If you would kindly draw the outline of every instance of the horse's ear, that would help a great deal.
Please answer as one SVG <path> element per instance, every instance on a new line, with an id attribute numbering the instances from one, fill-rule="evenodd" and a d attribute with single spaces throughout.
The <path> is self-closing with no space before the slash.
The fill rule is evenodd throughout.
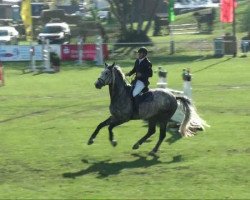
<path id="1" fill-rule="evenodd" d="M 112 67 L 116 66 L 115 65 L 115 62 L 113 62 Z"/>
<path id="2" fill-rule="evenodd" d="M 109 67 L 108 66 L 108 65 L 105 61 L 105 68 Z"/>

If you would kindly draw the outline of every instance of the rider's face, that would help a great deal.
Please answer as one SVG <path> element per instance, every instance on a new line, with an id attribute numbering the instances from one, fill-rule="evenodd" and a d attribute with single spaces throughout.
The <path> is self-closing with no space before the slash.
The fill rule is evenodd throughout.
<path id="1" fill-rule="evenodd" d="M 145 55 L 143 52 L 139 52 L 138 54 L 138 58 L 141 59 L 146 56 Z"/>

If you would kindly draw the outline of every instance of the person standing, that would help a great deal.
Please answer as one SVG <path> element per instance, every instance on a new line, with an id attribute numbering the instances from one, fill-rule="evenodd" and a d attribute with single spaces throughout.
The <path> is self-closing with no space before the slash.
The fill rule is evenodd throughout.
<path id="1" fill-rule="evenodd" d="M 182 80 L 185 81 L 186 72 L 186 68 L 183 68 L 182 73 Z"/>
<path id="2" fill-rule="evenodd" d="M 184 87 L 183 89 L 184 95 L 186 95 L 190 100 L 192 97 L 192 89 L 191 84 L 192 76 L 190 72 L 190 71 L 189 67 L 186 71 L 186 72 L 183 76 L 184 83 Z"/>

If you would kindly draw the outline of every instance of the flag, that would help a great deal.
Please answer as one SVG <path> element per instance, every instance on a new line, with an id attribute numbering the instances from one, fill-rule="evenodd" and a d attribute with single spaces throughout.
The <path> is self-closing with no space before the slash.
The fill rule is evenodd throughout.
<path id="1" fill-rule="evenodd" d="M 169 0 L 168 3 L 168 14 L 169 22 L 173 22 L 175 20 L 174 7 L 174 0 Z"/>
<path id="2" fill-rule="evenodd" d="M 234 19 L 234 10 L 237 5 L 237 4 L 236 0 L 221 0 L 220 11 L 220 18 L 221 22 L 228 23 L 232 23 Z"/>
<path id="3" fill-rule="evenodd" d="M 25 28 L 26 36 L 27 40 L 31 41 L 32 39 L 32 23 L 31 8 L 31 4 L 30 0 L 23 0 L 21 6 L 21 15 Z"/>

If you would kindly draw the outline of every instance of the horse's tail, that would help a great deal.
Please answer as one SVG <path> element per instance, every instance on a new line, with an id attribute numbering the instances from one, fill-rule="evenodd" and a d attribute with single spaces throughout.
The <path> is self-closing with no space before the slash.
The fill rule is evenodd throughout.
<path id="1" fill-rule="evenodd" d="M 198 114 L 195 107 L 192 103 L 191 100 L 184 96 L 178 96 L 177 95 L 176 100 L 178 100 L 182 103 L 183 107 L 184 114 L 185 116 L 180 126 L 179 131 L 182 136 L 187 137 L 195 135 L 197 131 L 201 130 L 205 130 L 206 125 L 208 128 L 209 126 Z"/>

